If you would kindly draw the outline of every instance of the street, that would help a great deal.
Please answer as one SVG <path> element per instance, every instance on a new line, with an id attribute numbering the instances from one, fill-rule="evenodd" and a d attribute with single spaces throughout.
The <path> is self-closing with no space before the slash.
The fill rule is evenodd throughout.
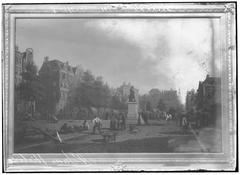
<path id="1" fill-rule="evenodd" d="M 155 120 L 150 120 L 148 125 L 137 125 L 134 132 L 130 132 L 127 130 L 120 130 L 116 131 L 116 140 L 108 143 L 104 142 L 102 135 L 97 133 L 92 135 L 92 130 L 84 131 L 80 133 L 75 133 L 65 134 L 59 135 L 63 141 L 62 145 L 54 142 L 55 141 L 49 140 L 40 142 L 26 145 L 20 145 L 16 146 L 15 152 L 24 153 L 58 153 L 62 152 L 69 153 L 102 153 L 106 152 L 113 153 L 122 153 L 127 152 L 131 153 L 144 152 L 168 153 L 173 152 L 221 152 L 221 134 L 218 130 L 211 128 L 204 128 L 200 130 L 195 130 L 190 128 L 186 131 L 184 131 L 179 127 L 175 121 Z"/>

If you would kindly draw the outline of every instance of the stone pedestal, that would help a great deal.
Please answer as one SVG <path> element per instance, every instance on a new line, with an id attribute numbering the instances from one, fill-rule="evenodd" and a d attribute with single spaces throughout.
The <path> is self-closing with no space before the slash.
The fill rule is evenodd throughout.
<path id="1" fill-rule="evenodd" d="M 128 110 L 126 124 L 131 125 L 136 125 L 138 122 L 138 106 L 137 102 L 128 102 Z"/>

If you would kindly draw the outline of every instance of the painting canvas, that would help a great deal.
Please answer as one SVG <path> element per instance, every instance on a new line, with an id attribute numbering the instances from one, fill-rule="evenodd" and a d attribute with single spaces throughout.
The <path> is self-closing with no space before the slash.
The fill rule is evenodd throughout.
<path id="1" fill-rule="evenodd" d="M 221 86 L 219 64 L 215 58 L 218 54 L 218 20 L 210 19 L 178 19 L 174 18 L 152 19 L 145 18 L 129 19 L 110 18 L 105 19 L 16 19 L 16 36 L 15 63 L 16 67 L 15 84 L 15 137 L 14 147 L 16 152 L 77 152 L 216 152 L 221 152 L 221 99 L 220 90 Z M 132 86 L 135 94 L 135 111 L 131 112 L 129 95 Z M 56 143 L 59 138 L 65 143 L 60 150 Z M 116 139 L 106 146 L 106 141 L 110 142 L 111 135 L 116 135 Z M 133 118 L 131 122 L 135 127 L 129 128 L 128 118 Z M 94 121 L 97 116 L 100 120 L 100 126 Z"/>

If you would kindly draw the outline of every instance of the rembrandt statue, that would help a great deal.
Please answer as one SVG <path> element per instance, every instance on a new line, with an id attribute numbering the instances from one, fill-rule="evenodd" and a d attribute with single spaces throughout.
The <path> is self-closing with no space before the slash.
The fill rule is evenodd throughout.
<path id="1" fill-rule="evenodd" d="M 136 102 L 134 89 L 133 85 L 130 89 L 129 102 Z"/>
<path id="2" fill-rule="evenodd" d="M 138 122 L 138 106 L 135 95 L 135 91 L 133 86 L 131 86 L 130 91 L 128 102 L 128 111 L 126 123 L 129 125 L 129 130 L 132 130 L 134 125 L 136 125 Z"/>

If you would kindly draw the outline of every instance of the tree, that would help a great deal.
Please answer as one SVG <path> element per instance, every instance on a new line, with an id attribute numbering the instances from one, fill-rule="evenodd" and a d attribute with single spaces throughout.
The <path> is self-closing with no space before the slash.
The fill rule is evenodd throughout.
<path id="1" fill-rule="evenodd" d="M 147 100 L 146 107 L 146 111 L 151 111 L 152 109 L 151 103 L 148 101 Z"/>
<path id="2" fill-rule="evenodd" d="M 68 101 L 69 106 L 81 108 L 87 108 L 94 107 L 98 109 L 102 107 L 105 108 L 109 106 L 111 94 L 110 96 L 110 89 L 106 83 L 104 84 L 102 77 L 97 77 L 95 78 L 90 71 L 85 71 L 83 74 L 82 80 L 75 84 L 76 85 L 70 89 Z"/>
<path id="3" fill-rule="evenodd" d="M 177 111 L 175 108 L 171 107 L 170 108 L 168 112 L 173 116 L 175 116 L 175 115 Z"/>
<path id="4" fill-rule="evenodd" d="M 110 106 L 111 108 L 121 110 L 128 108 L 127 107 L 125 103 L 121 102 L 118 96 L 115 95 L 111 97 Z"/>
<path id="5" fill-rule="evenodd" d="M 159 99 L 157 106 L 157 108 L 161 111 L 165 111 L 166 110 L 166 106 L 163 100 L 161 99 Z"/>
<path id="6" fill-rule="evenodd" d="M 147 98 L 147 94 L 143 94 L 145 95 L 140 95 L 139 98 L 139 106 L 142 111 L 145 111 L 146 109 Z"/>

